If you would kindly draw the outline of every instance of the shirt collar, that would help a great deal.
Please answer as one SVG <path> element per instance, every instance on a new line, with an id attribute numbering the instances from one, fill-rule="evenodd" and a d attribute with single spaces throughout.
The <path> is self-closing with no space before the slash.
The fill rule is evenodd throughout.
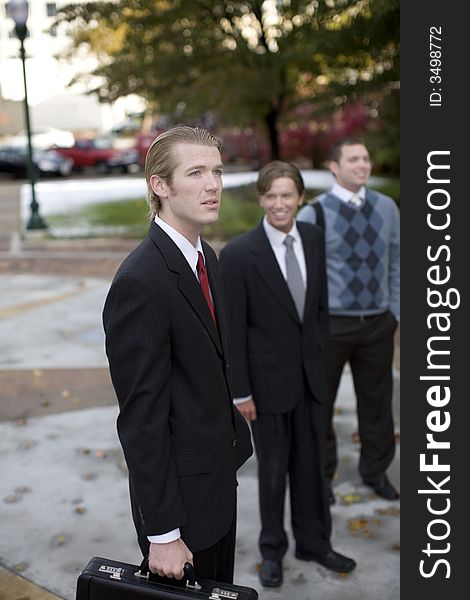
<path id="1" fill-rule="evenodd" d="M 182 253 L 194 273 L 196 273 L 196 267 L 198 259 L 198 251 L 200 251 L 204 257 L 201 240 L 198 235 L 196 246 L 193 246 L 186 237 L 185 237 L 175 229 L 156 215 L 154 221 L 168 235 L 177 246 Z"/>
<path id="2" fill-rule="evenodd" d="M 353 196 L 357 196 L 363 200 L 365 199 L 366 191 L 364 186 L 361 187 L 357 193 L 355 193 L 347 189 L 335 182 L 332 187 L 331 193 L 345 202 L 349 202 Z"/>
<path id="3" fill-rule="evenodd" d="M 263 219 L 263 225 L 264 229 L 269 241 L 272 246 L 283 246 L 283 243 L 287 235 L 291 235 L 295 241 L 300 242 L 300 236 L 295 220 L 291 229 L 287 234 L 275 228 L 267 221 L 266 215 Z"/>

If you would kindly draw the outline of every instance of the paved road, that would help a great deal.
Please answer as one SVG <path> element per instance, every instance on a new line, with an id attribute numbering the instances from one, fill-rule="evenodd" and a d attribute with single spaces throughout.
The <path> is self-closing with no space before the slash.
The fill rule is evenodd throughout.
<path id="1" fill-rule="evenodd" d="M 130 246 L 115 239 L 109 246 L 97 240 L 79 246 L 62 242 L 27 242 L 12 252 L 0 247 L 0 456 L 0 520 L 3 526 L 0 541 L 0 600 L 51 600 L 50 592 L 65 600 L 72 600 L 79 571 L 93 554 L 136 563 L 139 555 L 134 538 L 128 506 L 126 471 L 115 430 L 116 405 L 106 368 L 100 319 L 102 304 L 114 269 Z M 397 600 L 399 596 L 399 502 L 389 503 L 375 497 L 361 484 L 357 471 L 358 444 L 355 434 L 357 427 L 351 379 L 347 373 L 341 384 L 337 426 L 341 441 L 341 467 L 334 487 L 339 501 L 333 508 L 333 546 L 356 559 L 359 567 L 350 576 L 340 577 L 315 564 L 300 562 L 293 557 L 292 543 L 285 561 L 285 583 L 281 590 L 260 591 L 261 600 L 279 599 L 310 600 L 317 597 L 323 600 Z M 237 582 L 260 589 L 257 575 L 259 523 L 257 505 L 256 462 L 253 457 L 240 472 L 236 575 Z M 399 484 L 400 447 L 389 475 Z M 399 430 L 399 388 L 396 384 L 394 407 Z M 0 186 L 0 224 L 4 205 L 4 186 Z"/>

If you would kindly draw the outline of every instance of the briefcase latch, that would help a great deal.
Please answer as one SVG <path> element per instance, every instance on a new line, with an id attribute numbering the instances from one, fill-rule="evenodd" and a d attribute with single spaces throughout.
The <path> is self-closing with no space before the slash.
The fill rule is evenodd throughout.
<path id="1" fill-rule="evenodd" d="M 213 588 L 211 595 L 209 596 L 209 600 L 237 600 L 238 596 L 237 592 L 230 591 L 219 588 Z"/>
<path id="2" fill-rule="evenodd" d="M 107 565 L 101 565 L 99 569 L 99 572 L 103 572 L 104 573 L 109 574 L 110 578 L 118 580 L 121 580 L 121 576 L 124 571 L 124 569 L 122 568 L 114 567 Z"/>

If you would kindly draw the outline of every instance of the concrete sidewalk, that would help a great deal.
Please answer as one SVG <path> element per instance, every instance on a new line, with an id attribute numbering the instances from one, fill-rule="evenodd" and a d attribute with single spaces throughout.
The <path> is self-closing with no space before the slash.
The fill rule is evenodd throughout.
<path id="1" fill-rule="evenodd" d="M 34 236 L 24 240 L 19 239 L 18 184 L 0 183 L 0 395 L 0 600 L 74 600 L 77 575 L 93 555 L 136 563 L 140 560 L 130 515 L 126 468 L 115 430 L 116 405 L 104 354 L 100 312 L 110 280 L 122 258 L 138 243 L 134 240 L 37 240 Z M 336 421 L 339 435 L 341 463 L 335 486 L 338 502 L 332 509 L 334 548 L 357 559 L 358 567 L 350 576 L 338 576 L 315 564 L 295 560 L 289 521 L 285 518 L 291 544 L 285 560 L 285 584 L 279 589 L 265 592 L 258 583 L 257 566 L 260 560 L 257 545 L 259 526 L 257 499 L 256 459 L 250 459 L 240 472 L 237 548 L 235 581 L 258 589 L 261 600 L 359 600 L 399 600 L 399 502 L 388 503 L 372 495 L 370 489 L 361 485 L 357 469 L 358 448 L 354 398 L 350 376 L 347 372 L 341 384 Z M 395 485 L 399 482 L 400 446 L 389 474 Z M 397 428 L 399 424 L 399 384 L 397 371 L 394 405 Z"/>
<path id="2" fill-rule="evenodd" d="M 111 279 L 75 275 L 26 273 L 18 274 L 5 269 L 0 276 L 1 295 L 0 300 L 0 451 L 2 470 L 0 482 L 0 520 L 2 524 L 0 543 L 0 600 L 49 600 L 55 596 L 67 600 L 74 600 L 76 579 L 80 571 L 92 556 L 101 556 L 137 564 L 140 555 L 134 536 L 129 509 L 126 468 L 115 431 L 116 404 L 106 368 L 101 325 L 101 308 Z M 258 522 L 256 462 L 253 457 L 240 471 L 238 536 L 235 581 L 259 589 L 261 599 L 280 598 L 305 600 L 317 597 L 323 600 L 399 600 L 399 502 L 390 503 L 377 498 L 361 484 L 357 469 L 358 448 L 354 398 L 350 375 L 346 374 L 342 381 L 338 406 L 337 427 L 341 441 L 341 466 L 335 485 L 338 502 L 332 509 L 334 548 L 355 558 L 359 566 L 349 577 L 333 574 L 315 563 L 305 563 L 294 559 L 292 542 L 285 560 L 285 583 L 281 589 L 264 591 L 259 584 L 256 567 L 260 559 L 257 547 Z M 396 459 L 389 473 L 393 482 L 399 484 L 399 445 Z M 399 385 L 396 381 L 395 416 L 399 424 Z"/>

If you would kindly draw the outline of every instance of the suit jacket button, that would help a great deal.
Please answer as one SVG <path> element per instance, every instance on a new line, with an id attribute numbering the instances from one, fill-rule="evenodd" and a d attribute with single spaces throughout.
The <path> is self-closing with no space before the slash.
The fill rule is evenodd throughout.
<path id="1" fill-rule="evenodd" d="M 232 441 L 232 445 L 233 447 L 237 446 L 237 440 L 235 439 L 233 440 Z"/>

